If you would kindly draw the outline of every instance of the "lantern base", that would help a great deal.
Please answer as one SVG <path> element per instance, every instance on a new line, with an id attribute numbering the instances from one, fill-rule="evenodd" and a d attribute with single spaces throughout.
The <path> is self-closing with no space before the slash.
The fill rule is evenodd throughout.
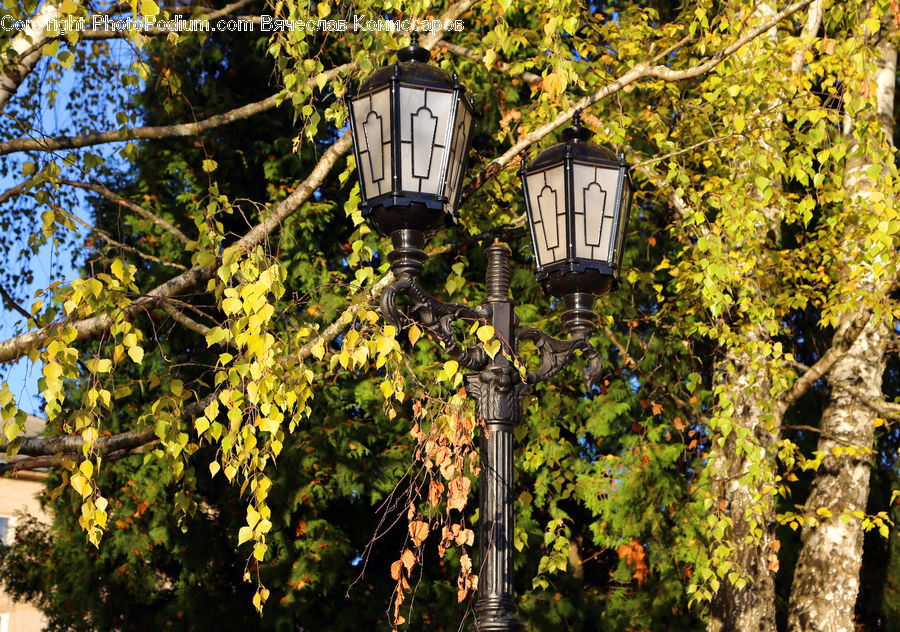
<path id="1" fill-rule="evenodd" d="M 390 235 L 394 249 L 388 256 L 392 271 L 398 280 L 406 278 L 416 279 L 424 269 L 424 264 L 429 256 L 424 252 L 425 236 L 421 230 L 409 229 L 394 230 Z"/>
<path id="2" fill-rule="evenodd" d="M 386 199 L 373 201 L 362 206 L 362 215 L 369 219 L 380 233 L 387 236 L 392 236 L 395 231 L 411 229 L 421 231 L 426 237 L 430 236 L 453 220 L 444 210 L 445 199 L 433 198 L 426 201 L 419 201 L 404 195 L 397 196 L 391 195 Z"/>
<path id="3" fill-rule="evenodd" d="M 566 310 L 561 317 L 565 330 L 574 337 L 585 337 L 593 333 L 596 316 L 593 310 L 593 304 L 596 298 L 593 294 L 586 292 L 575 292 L 563 296 Z"/>
<path id="4" fill-rule="evenodd" d="M 589 293 L 596 296 L 600 296 L 615 288 L 617 283 L 613 270 L 606 266 L 588 267 L 582 264 L 563 263 L 557 269 L 543 270 L 538 276 L 546 292 L 557 297 L 564 297 L 573 293 Z"/>

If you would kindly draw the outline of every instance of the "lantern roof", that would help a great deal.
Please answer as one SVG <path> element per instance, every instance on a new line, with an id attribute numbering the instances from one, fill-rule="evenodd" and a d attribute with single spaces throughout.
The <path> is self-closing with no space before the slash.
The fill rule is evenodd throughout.
<path id="1" fill-rule="evenodd" d="M 555 145 L 539 154 L 527 169 L 530 172 L 561 163 L 568 154 L 574 160 L 583 161 L 595 164 L 621 165 L 623 161 L 611 149 L 589 142 L 593 134 L 589 129 L 581 125 L 580 114 L 576 113 L 573 119 L 573 125 L 563 130 L 562 135 L 566 142 Z"/>
<path id="2" fill-rule="evenodd" d="M 374 91 L 387 85 L 393 80 L 408 84 L 465 91 L 464 87 L 459 83 L 456 76 L 449 73 L 437 66 L 430 64 L 431 54 L 428 50 L 418 45 L 418 34 L 414 30 L 411 34 L 411 44 L 398 50 L 396 63 L 380 68 L 364 80 L 358 89 L 359 94 Z"/>

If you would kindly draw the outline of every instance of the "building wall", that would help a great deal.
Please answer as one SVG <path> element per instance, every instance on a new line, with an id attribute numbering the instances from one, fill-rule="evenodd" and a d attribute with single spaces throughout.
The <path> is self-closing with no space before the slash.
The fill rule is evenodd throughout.
<path id="1" fill-rule="evenodd" d="M 0 517 L 9 517 L 15 519 L 17 515 L 27 514 L 46 521 L 46 515 L 41 511 L 37 497 L 43 487 L 44 474 L 39 473 L 23 472 L 13 477 L 0 477 Z M 15 602 L 0 590 L 0 632 L 39 632 L 43 629 L 45 620 L 42 613 L 36 608 L 26 602 Z"/>

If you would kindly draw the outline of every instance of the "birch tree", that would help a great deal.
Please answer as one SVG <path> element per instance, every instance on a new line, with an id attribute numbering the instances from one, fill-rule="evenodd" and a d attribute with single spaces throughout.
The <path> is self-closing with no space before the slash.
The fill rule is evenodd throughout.
<path id="1" fill-rule="evenodd" d="M 583 566 L 604 552 L 615 558 L 617 590 L 639 595 L 646 582 L 660 582 L 678 610 L 689 601 L 712 630 L 774 630 L 778 524 L 806 525 L 822 507 L 836 518 L 865 511 L 864 454 L 805 455 L 784 435 L 784 414 L 825 377 L 835 399 L 817 432 L 871 447 L 874 419 L 848 427 L 848 401 L 878 400 L 893 270 L 886 258 L 896 239 L 891 178 L 870 173 L 886 164 L 888 128 L 873 129 L 873 102 L 887 102 L 888 64 L 876 89 L 866 88 L 865 65 L 893 16 L 888 6 L 847 7 L 818 1 L 701 3 L 679 10 L 639 2 L 601 6 L 596 14 L 569 0 L 541 4 L 468 0 L 452 3 L 234 3 L 218 8 L 143 3 L 100 7 L 69 1 L 9 11 L 33 25 L 3 40 L 0 158 L 18 182 L 0 195 L 8 223 L 33 233 L 32 244 L 91 240 L 94 268 L 21 306 L 22 332 L 0 343 L 0 363 L 27 357 L 43 362 L 44 415 L 60 431 L 53 437 L 21 438 L 24 418 L 8 385 L 2 390 L 5 472 L 52 465 L 60 470 L 60 492 L 75 494 L 87 539 L 99 547 L 114 518 L 113 492 L 96 484 L 109 461 L 146 454 L 170 470 L 179 488 L 172 501 L 188 515 L 199 510 L 190 487 L 198 476 L 222 476 L 241 490 L 248 520 L 233 537 L 257 568 L 273 558 L 272 474 L 281 454 L 316 421 L 310 417 L 332 381 L 376 384 L 387 420 L 409 419 L 405 448 L 431 494 L 412 495 L 408 539 L 389 573 L 396 582 L 391 622 L 400 626 L 412 571 L 443 531 L 465 555 L 467 506 L 477 425 L 462 393 L 459 368 L 443 364 L 424 332 L 386 326 L 374 305 L 391 279 L 382 257 L 388 246 L 362 222 L 343 104 L 348 85 L 389 60 L 406 36 L 382 31 L 304 27 L 366 15 L 439 19 L 421 39 L 440 65 L 460 72 L 482 113 L 462 205 L 462 227 L 429 245 L 448 297 L 477 302 L 479 258 L 469 246 L 500 236 L 511 240 L 518 264 L 531 264 L 515 170 L 521 158 L 554 143 L 558 132 L 579 110 L 599 141 L 627 153 L 639 188 L 622 288 L 596 304 L 601 329 L 594 338 L 610 368 L 598 395 L 587 401 L 563 389 L 543 387 L 528 401 L 519 439 L 521 549 L 538 560 L 522 605 L 536 620 L 558 575 L 584 576 Z M 176 33 L 154 26 L 120 30 L 94 27 L 94 17 L 181 16 L 228 28 L 231 19 L 259 27 L 266 12 L 305 25 L 267 35 L 265 52 L 275 69 L 272 94 L 225 110 L 192 102 L 183 78 L 163 61 L 217 33 Z M 274 180 L 251 201 L 220 173 L 214 153 L 236 122 L 261 120 L 283 107 L 297 120 L 286 152 L 300 157 L 304 172 Z M 190 161 L 168 145 L 166 160 L 185 190 L 128 194 L 115 185 L 138 155 L 173 139 L 198 144 L 208 156 Z M 347 232 L 341 260 L 319 256 L 314 243 L 297 255 L 294 226 L 313 224 L 322 204 L 343 210 Z M 54 97 L 42 80 L 61 88 L 70 72 L 104 77 L 103 87 L 87 82 L 70 123 L 46 130 L 37 115 Z M 812 571 L 829 551 L 813 542 L 820 530 L 806 532 L 792 608 L 832 589 L 835 577 Z M 162 317 L 184 329 L 215 354 L 214 366 L 188 369 L 191 357 L 169 358 L 153 324 Z M 830 346 L 801 366 L 789 320 L 813 311 Z M 88 194 L 116 207 L 127 230 L 113 233 L 71 212 L 70 198 Z M 521 282 L 520 318 L 553 328 L 552 310 L 531 279 Z M 778 513 L 802 469 L 825 468 L 807 507 Z M 141 120 L 132 101 L 149 81 L 162 90 L 161 107 L 181 120 Z M 840 459 L 857 459 L 841 495 L 817 500 L 828 470 Z M 845 554 L 858 561 L 859 528 L 886 525 L 884 517 L 862 515 L 844 527 Z M 148 407 L 113 433 L 108 419 L 138 391 Z M 617 612 L 625 624 L 656 625 L 637 597 Z M 40 25 L 54 17 L 83 17 L 90 28 L 59 34 Z M 297 297 L 290 269 L 323 280 L 320 286 Z M 472 573 L 460 566 L 460 600 L 468 597 Z M 260 579 L 253 604 L 261 609 L 271 590 Z M 124 65 L 114 59 L 126 49 L 134 54 Z M 6 303 L 31 300 L 12 291 Z M 215 454 L 199 465 L 194 454 Z M 844 576 L 859 574 L 849 561 Z M 834 134 L 847 115 L 845 134 Z"/>

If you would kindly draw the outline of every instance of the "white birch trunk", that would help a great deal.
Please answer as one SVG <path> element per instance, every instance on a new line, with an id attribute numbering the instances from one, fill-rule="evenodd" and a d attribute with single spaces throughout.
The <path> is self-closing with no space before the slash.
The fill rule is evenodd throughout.
<path id="1" fill-rule="evenodd" d="M 17 56 L 9 61 L 5 62 L 0 73 L 0 112 L 15 94 L 22 82 L 38 63 L 43 53 L 42 48 L 47 39 L 44 34 L 44 29 L 51 21 L 60 17 L 61 13 L 59 7 L 47 0 L 29 21 L 25 29 L 15 35 L 12 40 L 11 47 Z"/>
<path id="2" fill-rule="evenodd" d="M 865 453 L 865 449 L 873 446 L 876 413 L 843 386 L 847 386 L 872 400 L 881 400 L 886 347 L 891 334 L 888 322 L 873 319 L 833 368 L 828 378 L 831 390 L 821 423 L 822 434 L 817 449 L 826 454 L 816 474 L 805 510 L 807 516 L 825 507 L 825 511 L 814 519 L 818 524 L 804 526 L 801 549 L 795 571 L 789 603 L 789 631 L 794 632 L 855 632 L 854 611 L 860 584 L 859 575 L 862 560 L 863 536 L 860 520 L 854 517 L 846 523 L 839 518 L 843 512 L 865 511 L 869 489 L 871 455 Z M 878 116 L 886 144 L 893 139 L 894 86 L 896 79 L 897 49 L 886 27 L 893 24 L 893 16 L 889 16 L 876 47 L 878 53 L 877 88 Z M 873 164 L 869 155 L 857 155 L 849 159 L 845 172 L 845 188 L 856 204 L 865 204 L 865 200 L 878 186 L 865 173 Z M 884 296 L 894 279 L 877 278 L 872 272 L 847 260 L 847 273 L 852 276 L 860 274 L 859 288 Z M 832 448 L 844 448 L 848 445 L 864 446 L 863 452 L 834 456 Z M 859 253 L 860 244 L 849 243 L 842 250 L 847 253 Z"/>

